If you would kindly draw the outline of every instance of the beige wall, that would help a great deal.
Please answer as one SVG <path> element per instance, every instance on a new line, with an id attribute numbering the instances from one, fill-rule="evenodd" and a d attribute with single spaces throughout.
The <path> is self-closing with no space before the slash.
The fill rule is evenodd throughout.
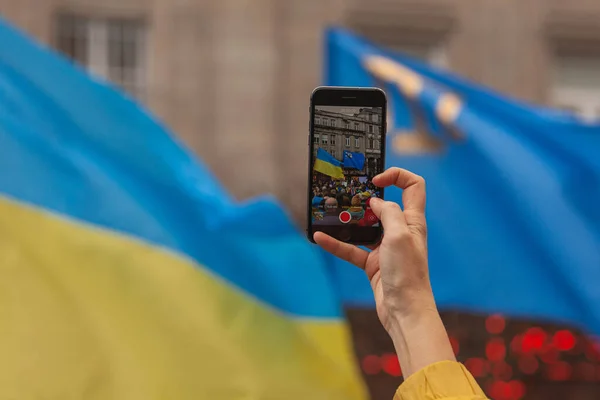
<path id="1" fill-rule="evenodd" d="M 298 219 L 302 219 L 306 179 L 308 98 L 312 88 L 321 82 L 322 29 L 329 23 L 345 24 L 387 44 L 401 47 L 403 43 L 445 43 L 451 68 L 461 74 L 526 100 L 545 102 L 554 52 L 559 51 L 599 52 L 600 46 L 600 1 L 594 0 L 377 0 L 0 0 L 0 14 L 46 43 L 52 43 L 54 14 L 60 9 L 71 9 L 90 14 L 131 15 L 144 17 L 149 26 L 148 106 L 212 167 L 216 174 L 237 197 L 244 198 L 266 192 L 276 193 L 291 208 Z"/>

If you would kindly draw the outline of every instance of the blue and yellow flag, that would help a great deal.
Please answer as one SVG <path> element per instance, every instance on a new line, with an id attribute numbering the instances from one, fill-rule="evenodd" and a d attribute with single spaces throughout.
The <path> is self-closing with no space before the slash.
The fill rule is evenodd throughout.
<path id="1" fill-rule="evenodd" d="M 360 170 L 364 168 L 365 161 L 365 157 L 364 153 L 356 152 L 344 151 L 343 164 L 345 168 L 350 168 Z"/>
<path id="2" fill-rule="evenodd" d="M 349 333 L 320 254 L 296 230 L 276 203 L 267 199 L 236 205 L 203 166 L 137 105 L 103 83 L 90 79 L 84 72 L 0 22 L 0 244 L 0 355 L 0 399 L 55 399 L 361 399 L 366 396 L 352 355 Z M 256 214 L 269 215 L 268 223 L 256 226 Z"/>
<path id="3" fill-rule="evenodd" d="M 501 312 L 509 315 L 546 318 L 573 323 L 600 334 L 600 125 L 584 123 L 564 113 L 523 104 L 466 81 L 445 71 L 430 67 L 404 56 L 389 52 L 343 30 L 333 29 L 327 35 L 327 61 L 325 85 L 378 86 L 386 90 L 389 102 L 387 148 L 387 166 L 398 166 L 412 170 L 424 176 L 428 183 L 427 218 L 431 276 L 436 298 L 442 307 L 483 312 Z M 373 300 L 370 288 L 363 276 L 345 268 L 338 275 L 346 300 L 353 304 L 372 305 Z M 385 192 L 388 198 L 400 201 L 400 192 L 394 189 Z"/>
<path id="4" fill-rule="evenodd" d="M 317 156 L 314 165 L 314 170 L 323 174 L 331 177 L 334 179 L 345 179 L 342 168 L 342 163 L 326 151 L 320 148 L 319 148 L 317 152 Z"/>

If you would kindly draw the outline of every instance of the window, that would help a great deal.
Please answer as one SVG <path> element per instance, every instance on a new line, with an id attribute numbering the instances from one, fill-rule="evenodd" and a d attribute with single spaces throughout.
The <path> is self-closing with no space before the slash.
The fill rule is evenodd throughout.
<path id="1" fill-rule="evenodd" d="M 600 57 L 558 57 L 554 73 L 551 91 L 551 101 L 553 105 L 568 111 L 570 111 L 589 121 L 599 120 L 598 109 L 600 109 Z"/>
<path id="2" fill-rule="evenodd" d="M 314 135 L 313 138 L 313 144 L 319 144 L 319 135 Z"/>
<path id="3" fill-rule="evenodd" d="M 89 20 L 82 18 L 76 18 L 68 15 L 64 15 L 59 17 L 58 23 L 57 40 L 58 49 L 71 59 L 78 62 L 84 66 L 88 64 L 88 49 L 90 40 L 89 29 L 88 30 Z"/>
<path id="4" fill-rule="evenodd" d="M 326 126 L 327 126 L 329 122 L 327 118 L 323 118 L 323 125 Z"/>
<path id="5" fill-rule="evenodd" d="M 350 129 L 350 122 L 345 122 L 345 127 L 346 129 Z"/>
<path id="6" fill-rule="evenodd" d="M 97 76 L 109 80 L 118 85 L 133 96 L 142 97 L 145 84 L 145 28 L 141 21 L 129 19 L 88 18 L 65 14 L 58 17 L 57 43 L 58 49 L 70 58 L 85 67 Z"/>
<path id="7" fill-rule="evenodd" d="M 345 145 L 346 147 L 350 147 L 350 137 L 346 137 L 345 140 Z"/>
<path id="8" fill-rule="evenodd" d="M 374 147 L 375 149 L 379 149 L 379 141 L 376 140 L 374 143 L 375 146 Z"/>
<path id="9" fill-rule="evenodd" d="M 354 123 L 354 130 L 358 131 L 359 129 L 359 123 Z"/>
<path id="10" fill-rule="evenodd" d="M 332 127 L 336 127 L 337 125 L 337 121 L 335 119 L 331 119 L 331 125 Z"/>
<path id="11" fill-rule="evenodd" d="M 321 144 L 323 145 L 327 145 L 328 143 L 328 136 L 326 135 L 322 135 L 321 138 Z"/>
<path id="12" fill-rule="evenodd" d="M 331 150 L 331 154 L 335 159 L 336 155 L 336 151 L 335 150 Z"/>
<path id="13" fill-rule="evenodd" d="M 320 125 L 321 123 L 321 119 L 318 117 L 315 118 L 315 123 L 316 125 Z"/>
<path id="14" fill-rule="evenodd" d="M 374 127 L 371 125 L 369 125 L 368 128 L 369 129 L 369 133 L 374 133 Z"/>
<path id="15" fill-rule="evenodd" d="M 377 114 L 373 114 L 373 122 L 376 123 L 377 123 L 379 119 Z"/>
<path id="16" fill-rule="evenodd" d="M 331 140 L 331 145 L 335 145 L 336 143 L 336 135 L 332 135 Z"/>
<path id="17" fill-rule="evenodd" d="M 369 143 L 368 148 L 370 149 L 374 149 L 374 139 L 369 139 Z"/>
<path id="18" fill-rule="evenodd" d="M 355 138 L 355 146 L 356 148 L 360 147 L 360 138 Z"/>

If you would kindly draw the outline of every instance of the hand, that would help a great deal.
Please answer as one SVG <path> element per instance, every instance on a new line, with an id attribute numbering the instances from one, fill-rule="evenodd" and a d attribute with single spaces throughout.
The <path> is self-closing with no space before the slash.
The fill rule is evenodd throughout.
<path id="1" fill-rule="evenodd" d="M 371 253 L 352 245 L 341 242 L 321 232 L 315 233 L 314 238 L 316 242 L 329 252 L 365 270 L 373 289 L 379 318 L 385 328 L 390 331 L 392 323 L 391 316 L 397 313 L 403 314 L 411 311 L 411 307 L 418 307 L 425 303 L 432 303 L 432 294 L 428 276 L 427 257 L 427 236 L 424 212 L 426 199 L 424 179 L 412 173 L 398 168 L 392 168 L 373 178 L 373 183 L 380 187 L 395 185 L 403 189 L 404 213 L 397 203 L 385 201 L 372 197 L 370 205 L 374 213 L 381 221 L 385 229 L 385 233 L 380 244 L 373 247 Z"/>
<path id="2" fill-rule="evenodd" d="M 380 187 L 395 185 L 403 190 L 402 200 L 404 207 L 404 212 L 397 203 L 372 198 L 370 204 L 374 213 L 381 221 L 385 231 L 381 243 L 372 247 L 370 253 L 353 245 L 341 242 L 321 232 L 315 233 L 314 239 L 324 249 L 364 270 L 369 278 L 374 295 L 379 319 L 394 341 L 405 376 L 432 362 L 454 358 L 448 339 L 435 305 L 428 274 L 427 239 L 427 231 L 424 211 L 426 200 L 424 178 L 399 168 L 391 168 L 373 178 L 373 183 Z M 432 339 L 433 343 L 424 342 Z"/>

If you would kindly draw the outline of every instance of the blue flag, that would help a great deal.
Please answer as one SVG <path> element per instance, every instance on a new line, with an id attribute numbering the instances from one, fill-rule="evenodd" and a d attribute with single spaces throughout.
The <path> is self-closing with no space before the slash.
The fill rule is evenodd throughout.
<path id="1" fill-rule="evenodd" d="M 180 399 L 283 398 L 297 400 L 309 398 L 363 399 L 367 396 L 355 365 L 348 328 L 321 254 L 300 234 L 277 203 L 268 197 L 241 204 L 234 201 L 204 166 L 143 109 L 117 91 L 9 27 L 0 19 L 0 306 L 0 352 L 2 356 L 0 398 L 85 397 L 142 399 L 164 397 Z"/>
<path id="2" fill-rule="evenodd" d="M 344 151 L 343 164 L 345 168 L 350 168 L 360 170 L 364 168 L 365 159 L 365 155 L 363 153 L 357 152 Z"/>
<path id="3" fill-rule="evenodd" d="M 387 147 L 387 167 L 396 166 L 412 170 L 427 179 L 430 269 L 435 295 L 441 307 L 480 312 L 500 312 L 515 316 L 539 317 L 574 323 L 600 334 L 600 126 L 583 123 L 561 112 L 525 105 L 468 82 L 447 72 L 430 67 L 404 56 L 391 53 L 345 31 L 333 29 L 327 35 L 326 85 L 379 86 L 387 92 L 389 104 Z M 365 306 L 373 303 L 370 288 L 361 275 L 342 267 L 339 276 L 346 301 Z M 387 198 L 400 202 L 400 190 L 386 190 Z"/>

